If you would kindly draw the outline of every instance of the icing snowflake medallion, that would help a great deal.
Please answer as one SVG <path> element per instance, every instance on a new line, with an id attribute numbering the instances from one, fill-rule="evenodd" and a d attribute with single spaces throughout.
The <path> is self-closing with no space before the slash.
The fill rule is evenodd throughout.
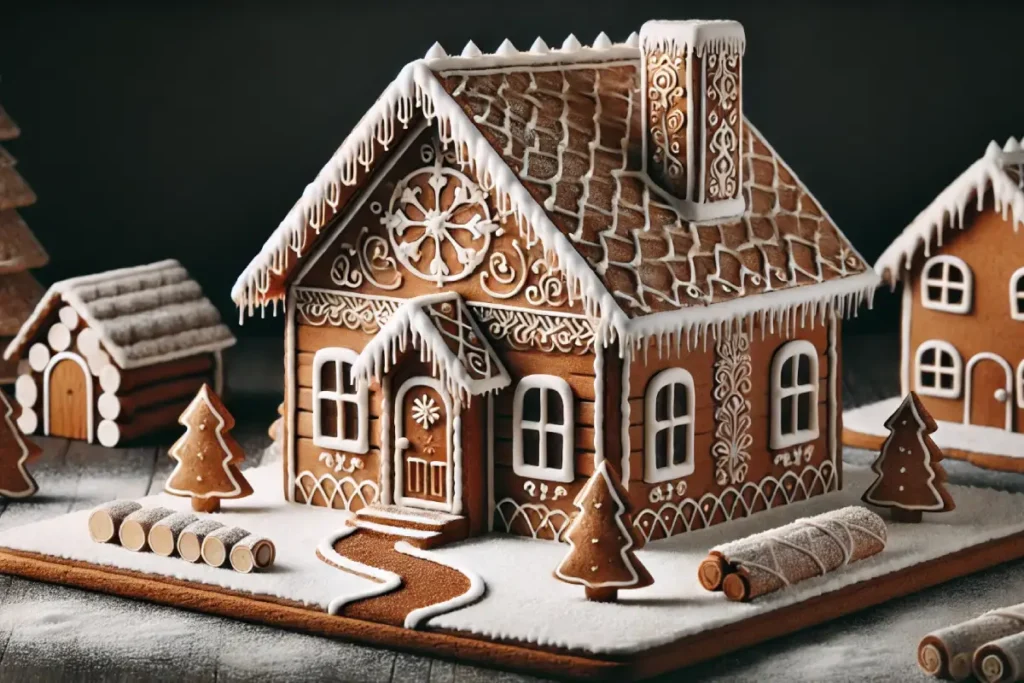
<path id="1" fill-rule="evenodd" d="M 423 429 L 427 429 L 439 420 L 441 411 L 434 399 L 426 395 L 421 396 L 421 397 L 414 399 L 411 413 L 413 420 L 421 425 Z"/>

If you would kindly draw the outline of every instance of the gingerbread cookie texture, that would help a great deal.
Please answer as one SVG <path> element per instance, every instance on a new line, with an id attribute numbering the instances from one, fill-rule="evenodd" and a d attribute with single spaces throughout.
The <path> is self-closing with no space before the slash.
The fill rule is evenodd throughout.
<path id="1" fill-rule="evenodd" d="M 871 469 L 879 476 L 863 494 L 864 502 L 877 506 L 890 508 L 893 520 L 904 522 L 921 522 L 923 512 L 942 512 L 954 510 L 955 504 L 944 483 L 947 477 L 941 465 L 942 453 L 929 435 L 937 431 L 937 425 L 914 392 L 910 392 L 896 411 L 885 423 L 890 433 Z"/>
<path id="2" fill-rule="evenodd" d="M 191 497 L 193 509 L 199 512 L 217 512 L 220 508 L 220 500 L 242 498 L 252 494 L 252 489 L 238 468 L 245 456 L 241 447 L 229 433 L 236 423 L 221 400 L 205 383 L 178 420 L 187 430 L 170 449 L 168 455 L 178 462 L 165 484 L 165 491 L 174 495 Z"/>
<path id="3" fill-rule="evenodd" d="M 931 632 L 922 639 L 918 647 L 917 660 L 921 670 L 936 677 L 961 681 L 969 679 L 973 674 L 983 681 L 998 681 L 1019 680 L 1015 677 L 1007 677 L 1012 672 L 1020 672 L 1018 656 L 1022 653 L 1020 647 L 1024 640 L 1024 603 L 993 610 L 967 621 Z"/>
<path id="4" fill-rule="evenodd" d="M 560 581 L 584 585 L 587 600 L 610 602 L 617 600 L 617 590 L 639 588 L 652 585 L 655 581 L 633 551 L 642 545 L 642 540 L 633 526 L 625 502 L 628 498 L 618 480 L 618 476 L 610 471 L 607 461 L 603 461 L 574 501 L 578 513 L 564 535 L 571 548 L 553 574 Z"/>
<path id="5" fill-rule="evenodd" d="M 34 495 L 38 490 L 38 485 L 27 468 L 27 464 L 41 453 L 41 449 L 22 434 L 15 420 L 15 411 L 6 395 L 0 390 L 0 411 L 3 415 L 0 425 L 0 498 L 21 499 Z"/>

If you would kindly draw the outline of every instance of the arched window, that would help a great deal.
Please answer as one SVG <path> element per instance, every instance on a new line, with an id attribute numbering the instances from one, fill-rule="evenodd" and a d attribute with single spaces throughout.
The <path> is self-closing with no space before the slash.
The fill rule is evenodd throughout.
<path id="1" fill-rule="evenodd" d="M 805 340 L 795 340 L 787 343 L 778 349 L 773 359 L 771 368 L 772 386 L 771 424 L 770 445 L 771 449 L 781 449 L 811 441 L 819 436 L 818 416 L 818 353 L 814 345 Z"/>
<path id="2" fill-rule="evenodd" d="M 574 480 L 574 440 L 573 397 L 572 390 L 564 379 L 551 375 L 530 375 L 522 379 L 516 388 L 513 412 L 513 469 L 518 476 L 568 483 Z"/>
<path id="3" fill-rule="evenodd" d="M 1012 319 L 1017 320 L 1024 320 L 1024 268 L 1020 268 L 1014 272 L 1010 278 L 1009 283 L 1010 314 Z"/>
<path id="4" fill-rule="evenodd" d="M 971 306 L 973 283 L 973 276 L 970 267 L 960 258 L 948 255 L 937 255 L 928 260 L 924 266 L 921 290 L 922 304 L 925 308 L 960 314 L 969 313 Z"/>
<path id="5" fill-rule="evenodd" d="M 694 395 L 693 379 L 689 372 L 681 368 L 671 368 L 658 373 L 648 384 L 645 397 L 645 463 L 644 480 L 648 483 L 657 483 L 685 476 L 694 471 L 693 445 Z"/>
<path id="6" fill-rule="evenodd" d="M 358 356 L 354 350 L 331 347 L 316 351 L 313 363 L 313 440 L 317 446 L 355 453 L 365 453 L 368 449 L 368 396 L 365 382 L 357 382 L 352 373 L 352 368 Z"/>
<path id="7" fill-rule="evenodd" d="M 930 340 L 922 343 L 918 348 L 916 354 L 916 364 L 915 389 L 918 394 L 944 398 L 960 398 L 963 374 L 961 356 L 953 346 L 947 342 L 938 340 Z"/>
<path id="8" fill-rule="evenodd" d="M 1022 360 L 1018 366 L 1017 371 L 1016 390 L 1017 404 L 1018 408 L 1024 408 L 1024 360 Z"/>

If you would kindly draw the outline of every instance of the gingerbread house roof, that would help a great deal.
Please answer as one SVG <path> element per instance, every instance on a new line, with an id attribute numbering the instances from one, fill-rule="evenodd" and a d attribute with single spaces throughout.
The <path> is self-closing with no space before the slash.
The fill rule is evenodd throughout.
<path id="1" fill-rule="evenodd" d="M 399 354 L 410 346 L 419 350 L 421 359 L 432 364 L 432 372 L 446 387 L 451 395 L 459 395 L 463 400 L 509 386 L 510 376 L 481 331 L 471 312 L 457 293 L 440 293 L 410 299 L 397 309 L 386 323 L 363 350 L 353 368 L 355 376 L 368 380 L 372 378 L 379 380 L 387 373 Z"/>
<path id="2" fill-rule="evenodd" d="M 875 269 L 883 278 L 894 286 L 910 268 L 916 253 L 922 249 L 927 258 L 933 249 L 942 247 L 945 230 L 963 230 L 969 227 L 965 222 L 965 214 L 972 202 L 978 211 L 983 209 L 987 198 L 991 196 L 995 210 L 1001 212 L 1005 219 L 1011 218 L 1014 231 L 1024 224 L 1024 146 L 1012 136 L 1001 149 L 996 142 L 990 142 L 983 156 L 972 164 L 905 228 L 883 253 L 875 264 Z"/>
<path id="3" fill-rule="evenodd" d="M 8 140 L 16 138 L 20 136 L 20 130 L 16 123 L 0 105 L 0 141 Z"/>
<path id="4" fill-rule="evenodd" d="M 15 272 L 42 267 L 48 263 L 49 258 L 47 253 L 15 210 L 0 211 L 0 274 Z"/>
<path id="5" fill-rule="evenodd" d="M 48 290 L 3 354 L 6 360 L 19 355 L 61 305 L 70 305 L 99 336 L 106 350 L 118 366 L 128 369 L 221 350 L 234 344 L 236 340 L 211 302 L 203 295 L 200 287 L 176 260 L 167 260 L 143 266 L 116 270 L 57 282 Z"/>
<path id="6" fill-rule="evenodd" d="M 614 335 L 629 341 L 650 335 L 697 334 L 744 317 L 763 316 L 771 322 L 790 313 L 823 314 L 830 306 L 842 313 L 870 295 L 879 280 L 810 193 L 748 121 L 744 125 L 743 150 L 745 213 L 725 221 L 686 222 L 668 197 L 641 170 L 640 56 L 634 35 L 625 44 L 611 45 L 603 33 L 592 47 L 582 47 L 571 35 L 560 50 L 550 50 L 539 40 L 529 52 L 517 52 L 507 40 L 494 55 L 482 55 L 471 42 L 460 57 L 449 57 L 435 44 L 425 59 L 408 64 L 342 145 L 235 284 L 232 297 L 243 309 L 268 304 L 284 295 L 283 281 L 321 233 L 321 219 L 371 170 L 378 155 L 396 141 L 396 131 L 407 128 L 420 111 L 427 120 L 437 119 L 442 142 L 453 145 L 460 164 L 471 168 L 499 205 L 512 209 L 527 242 L 539 242 L 547 256 L 563 270 L 571 293 Z"/>

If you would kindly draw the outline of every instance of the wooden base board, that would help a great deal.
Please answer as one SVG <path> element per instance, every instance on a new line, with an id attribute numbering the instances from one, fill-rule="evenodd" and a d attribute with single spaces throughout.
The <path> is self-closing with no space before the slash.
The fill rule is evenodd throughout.
<path id="1" fill-rule="evenodd" d="M 978 467 L 990 470 L 1017 473 L 1024 473 L 1024 458 L 988 454 L 947 447 L 941 447 L 942 453 L 947 458 L 966 461 Z M 842 441 L 844 445 L 851 447 L 879 451 L 887 437 L 859 432 L 845 427 L 842 432 Z"/>
<path id="2" fill-rule="evenodd" d="M 477 663 L 482 665 L 566 679 L 599 680 L 641 680 L 690 665 L 806 628 L 1024 556 L 1024 531 L 1009 536 L 962 549 L 954 553 L 741 621 L 683 638 L 666 645 L 620 657 L 605 657 L 532 646 L 526 643 L 492 641 L 465 633 L 412 630 L 329 614 L 287 601 L 238 593 L 212 586 L 0 548 L 0 573 L 91 590 L 342 639 Z"/>

